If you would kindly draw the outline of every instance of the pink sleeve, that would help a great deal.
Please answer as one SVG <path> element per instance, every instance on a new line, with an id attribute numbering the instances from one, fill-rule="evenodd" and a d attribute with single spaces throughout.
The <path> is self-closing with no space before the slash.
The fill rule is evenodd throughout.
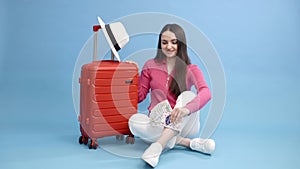
<path id="1" fill-rule="evenodd" d="M 146 63 L 143 68 L 140 77 L 139 75 L 138 88 L 138 101 L 139 103 L 143 101 L 146 97 L 149 92 L 150 86 L 151 77 L 150 74 L 150 70 L 147 65 L 147 63 Z"/>
<path id="2" fill-rule="evenodd" d="M 194 85 L 197 91 L 197 95 L 192 101 L 188 103 L 185 107 L 190 110 L 191 113 L 195 112 L 199 110 L 208 103 L 208 102 L 211 98 L 211 94 L 209 89 L 207 85 L 201 70 L 199 69 L 197 65 L 193 65 L 191 63 L 188 67 L 187 72 L 187 87 L 189 88 Z"/>

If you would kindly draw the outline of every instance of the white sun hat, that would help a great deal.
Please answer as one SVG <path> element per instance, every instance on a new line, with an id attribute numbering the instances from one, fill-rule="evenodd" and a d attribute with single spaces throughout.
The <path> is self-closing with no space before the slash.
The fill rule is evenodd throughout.
<path id="1" fill-rule="evenodd" d="M 101 29 L 103 29 L 104 34 L 109 45 L 113 53 L 117 59 L 119 61 L 120 61 L 120 57 L 117 51 L 124 47 L 129 41 L 129 36 L 124 26 L 121 22 L 117 22 L 109 24 L 105 24 L 102 19 L 98 16 L 98 21 L 101 27 Z"/>

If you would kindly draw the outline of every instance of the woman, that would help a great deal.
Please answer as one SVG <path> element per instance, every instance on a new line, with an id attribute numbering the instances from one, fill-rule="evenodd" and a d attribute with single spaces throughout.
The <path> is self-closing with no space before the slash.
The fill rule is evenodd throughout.
<path id="1" fill-rule="evenodd" d="M 193 150 L 209 154 L 213 152 L 215 148 L 215 142 L 211 139 L 205 139 L 197 138 L 191 139 L 190 136 L 197 134 L 200 126 L 199 115 L 199 111 L 211 98 L 210 91 L 205 81 L 202 73 L 198 66 L 191 64 L 187 52 L 186 37 L 183 29 L 178 24 L 166 24 L 160 33 L 156 57 L 147 61 L 142 70 L 139 80 L 139 103 L 144 100 L 149 92 L 151 93 L 151 102 L 149 106 L 149 117 L 143 114 L 137 114 L 132 116 L 129 121 L 129 126 L 132 133 L 144 140 L 152 143 L 143 154 L 142 159 L 154 168 L 158 163 L 159 157 L 164 148 L 173 148 L 175 145 L 179 145 L 191 148 Z M 152 110 L 156 105 L 164 100 L 168 101 L 173 110 L 169 114 L 157 113 L 155 114 Z M 197 95 L 190 91 L 192 86 L 196 87 Z M 161 121 L 166 122 L 161 125 L 156 124 Z M 167 115 L 169 120 L 164 120 Z"/>

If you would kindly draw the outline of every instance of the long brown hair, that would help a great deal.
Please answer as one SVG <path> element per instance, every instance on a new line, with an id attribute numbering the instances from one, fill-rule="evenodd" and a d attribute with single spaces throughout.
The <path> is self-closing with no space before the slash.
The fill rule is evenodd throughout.
<path id="1" fill-rule="evenodd" d="M 175 95 L 177 98 L 180 94 L 180 93 L 186 90 L 186 81 L 185 83 L 186 77 L 186 69 L 188 64 L 189 66 L 190 62 L 190 58 L 188 57 L 187 50 L 187 45 L 185 33 L 184 31 L 179 25 L 175 24 L 168 24 L 163 27 L 163 28 L 160 33 L 158 43 L 158 48 L 156 56 L 154 59 L 158 62 L 162 62 L 166 57 L 163 53 L 161 47 L 161 38 L 162 34 L 166 31 L 170 31 L 174 33 L 177 39 L 177 42 L 178 48 L 175 66 L 175 72 L 170 85 L 169 87 L 169 91 Z"/>

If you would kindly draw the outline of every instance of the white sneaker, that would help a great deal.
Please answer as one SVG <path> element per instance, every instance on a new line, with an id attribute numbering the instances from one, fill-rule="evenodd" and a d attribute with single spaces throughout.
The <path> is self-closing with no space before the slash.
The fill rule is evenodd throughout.
<path id="1" fill-rule="evenodd" d="M 162 147 L 160 143 L 154 142 L 156 143 L 152 143 L 146 150 L 142 156 L 142 159 L 151 166 L 154 167 L 158 164 L 160 155 L 162 151 Z"/>
<path id="2" fill-rule="evenodd" d="M 208 154 L 210 154 L 214 152 L 215 148 L 215 141 L 211 139 L 207 139 L 195 138 L 196 139 L 192 139 L 190 143 L 190 148 L 193 150 L 201 152 Z"/>

